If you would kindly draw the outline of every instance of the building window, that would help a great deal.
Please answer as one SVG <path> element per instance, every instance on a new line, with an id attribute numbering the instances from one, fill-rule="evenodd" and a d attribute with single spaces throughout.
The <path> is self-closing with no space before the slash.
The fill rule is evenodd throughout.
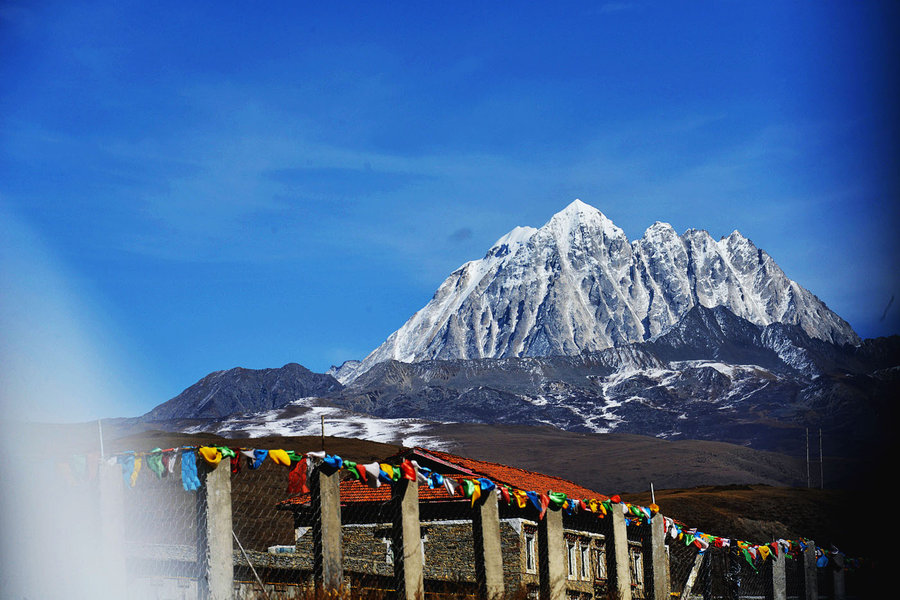
<path id="1" fill-rule="evenodd" d="M 631 571 L 632 581 L 635 585 L 640 586 L 643 584 L 643 573 L 642 552 L 634 550 L 630 553 L 631 559 Z"/>
<path id="2" fill-rule="evenodd" d="M 599 580 L 603 580 L 607 579 L 606 557 L 605 546 L 600 545 L 595 551 L 596 578 Z"/>
<path id="3" fill-rule="evenodd" d="M 536 546 L 535 533 L 533 532 L 526 531 L 524 535 L 525 541 L 525 561 L 526 571 L 532 573 L 536 573 Z"/>
<path id="4" fill-rule="evenodd" d="M 580 554 L 580 578 L 583 580 L 590 580 L 590 547 L 587 542 L 582 541 L 579 546 Z"/>
<path id="5" fill-rule="evenodd" d="M 576 542 L 572 541 L 567 541 L 568 569 L 568 575 L 569 579 L 575 579 L 577 571 L 576 560 L 577 555 L 576 548 Z"/>
<path id="6" fill-rule="evenodd" d="M 393 556 L 392 540 L 389 538 L 382 538 L 382 541 L 385 545 L 385 558 L 386 564 L 391 565 L 393 564 L 394 554 Z"/>

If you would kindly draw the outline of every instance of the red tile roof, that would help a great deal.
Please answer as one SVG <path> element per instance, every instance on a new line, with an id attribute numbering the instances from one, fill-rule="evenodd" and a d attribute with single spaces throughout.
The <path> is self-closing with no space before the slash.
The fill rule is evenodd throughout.
<path id="1" fill-rule="evenodd" d="M 391 464 L 397 464 L 406 458 L 417 460 L 422 467 L 426 464 L 438 473 L 449 473 L 456 479 L 485 477 L 497 484 L 504 484 L 514 489 L 544 493 L 551 491 L 565 493 L 569 498 L 606 500 L 606 496 L 562 478 L 496 463 L 467 458 L 443 452 L 416 447 L 384 460 Z M 377 488 L 371 488 L 360 480 L 346 479 L 340 482 L 341 505 L 357 503 L 380 503 L 390 501 L 392 485 L 384 484 Z M 451 496 L 443 487 L 429 488 L 423 485 L 418 488 L 421 502 L 448 502 L 465 500 L 461 495 Z M 280 508 L 309 504 L 310 494 L 301 494 L 278 503 Z"/>
<path id="2" fill-rule="evenodd" d="M 340 481 L 340 499 L 342 505 L 358 503 L 382 503 L 391 500 L 392 485 L 383 483 L 379 488 L 372 488 L 362 481 L 350 479 Z M 454 501 L 465 500 L 460 495 L 450 496 L 444 487 L 431 489 L 426 486 L 420 486 L 418 491 L 420 501 L 425 502 Z M 279 503 L 280 507 L 303 505 L 310 503 L 310 494 L 306 493 L 289 498 Z"/>
<path id="3" fill-rule="evenodd" d="M 497 463 L 472 459 L 438 451 L 415 447 L 410 452 L 422 454 L 426 457 L 430 455 L 472 472 L 478 477 L 485 477 L 498 484 L 505 484 L 515 489 L 545 493 L 549 491 L 565 493 L 569 498 L 606 500 L 606 496 L 562 478 Z"/>

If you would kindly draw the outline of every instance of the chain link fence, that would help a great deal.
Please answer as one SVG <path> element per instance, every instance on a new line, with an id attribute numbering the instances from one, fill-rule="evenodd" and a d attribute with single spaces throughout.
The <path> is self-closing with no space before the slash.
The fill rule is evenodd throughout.
<path id="1" fill-rule="evenodd" d="M 198 582 L 207 557 L 198 544 L 199 532 L 203 525 L 198 518 L 197 495 L 183 490 L 181 453 L 178 449 L 138 456 L 128 454 L 119 457 L 123 481 L 118 494 L 113 493 L 113 499 L 121 495 L 124 529 L 125 571 L 129 597 L 141 599 L 178 599 L 197 598 Z M 110 494 L 116 481 L 110 481 L 109 486 L 102 491 Z M 187 461 L 193 459 L 193 451 L 188 451 Z"/>
<path id="2" fill-rule="evenodd" d="M 151 600 L 197 600 L 213 597 L 218 568 L 225 566 L 229 597 L 247 600 L 410 597 L 410 573 L 418 573 L 423 599 L 446 600 L 482 597 L 497 584 L 507 598 L 535 598 L 549 592 L 546 581 L 556 577 L 563 597 L 580 600 L 619 597 L 612 573 L 626 573 L 633 599 L 653 598 L 653 583 L 644 557 L 652 554 L 649 544 L 664 544 L 669 597 L 731 600 L 772 597 L 771 558 L 748 561 L 746 552 L 735 545 L 692 543 L 692 534 L 665 535 L 656 542 L 650 533 L 649 518 L 626 519 L 625 540 L 615 540 L 611 523 L 619 505 L 606 500 L 590 511 L 587 502 L 556 497 L 553 502 L 506 494 L 492 514 L 484 511 L 477 487 L 494 503 L 501 489 L 485 479 L 441 476 L 428 470 L 379 462 L 363 465 L 328 456 L 329 463 L 284 451 L 278 460 L 257 449 L 183 449 L 119 455 L 108 468 L 116 472 L 116 481 L 93 493 L 98 506 L 113 507 L 96 522 L 114 521 L 116 502 L 121 510 L 122 565 L 127 576 L 127 597 Z M 784 561 L 784 588 L 788 598 L 807 598 L 803 555 L 788 555 Z M 822 593 L 833 593 L 835 566 L 822 565 L 816 575 Z M 615 566 L 616 544 L 625 544 L 628 562 Z M 557 531 L 541 524 L 549 516 L 559 517 Z M 487 535 L 483 524 L 488 521 L 500 531 Z M 540 539 L 557 535 L 556 546 Z"/>
<path id="3" fill-rule="evenodd" d="M 686 597 L 685 592 L 690 592 L 694 585 L 699 574 L 701 557 L 698 548 L 693 545 L 687 545 L 677 539 L 666 535 L 666 545 L 669 563 L 671 593 L 678 598 Z"/>
<path id="4" fill-rule="evenodd" d="M 314 562 L 311 548 L 306 548 L 309 526 L 296 523 L 291 511 L 282 509 L 280 503 L 290 497 L 288 473 L 285 466 L 263 458 L 263 453 L 239 449 L 228 463 L 220 466 L 231 470 L 231 502 L 235 598 L 300 598 L 315 589 Z"/>
<path id="5" fill-rule="evenodd" d="M 400 497 L 392 494 L 392 485 L 384 481 L 379 466 L 379 473 L 367 473 L 367 482 L 347 478 L 341 487 L 342 551 L 346 586 L 352 595 L 362 597 L 390 597 L 397 591 L 396 570 L 402 566 L 403 556 L 403 539 L 394 533 L 394 525 L 401 517 Z"/>

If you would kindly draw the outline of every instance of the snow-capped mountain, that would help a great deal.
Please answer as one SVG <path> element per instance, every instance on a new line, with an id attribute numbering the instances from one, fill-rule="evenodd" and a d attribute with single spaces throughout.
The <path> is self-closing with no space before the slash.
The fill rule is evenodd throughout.
<path id="1" fill-rule="evenodd" d="M 858 346 L 838 345 L 809 337 L 799 326 L 776 323 L 763 327 L 737 316 L 725 307 L 694 306 L 673 328 L 652 340 L 568 356 L 435 360 L 408 363 L 392 360 L 378 363 L 329 398 L 335 406 L 384 418 L 426 418 L 433 421 L 528 425 L 543 424 L 570 431 L 632 433 L 675 439 L 719 440 L 764 449 L 797 452 L 804 427 L 820 427 L 833 436 L 833 444 L 857 443 L 873 427 L 896 392 L 900 337 L 868 340 Z"/>
<path id="2" fill-rule="evenodd" d="M 715 242 L 707 232 L 692 229 L 679 236 L 668 224 L 655 223 L 634 243 L 597 209 L 576 200 L 539 229 L 518 227 L 499 240 L 482 259 L 464 264 L 439 287 L 432 300 L 363 361 L 348 361 L 321 376 L 296 365 L 264 370 L 235 369 L 213 373 L 141 418 L 142 423 L 190 419 L 193 430 L 214 431 L 224 435 L 276 433 L 310 434 L 324 415 L 336 433 L 397 441 L 439 438 L 437 423 L 545 426 L 581 433 L 630 433 L 674 439 L 714 440 L 795 454 L 801 451 L 806 428 L 823 429 L 835 451 L 858 447 L 895 420 L 889 417 L 900 382 L 900 337 L 861 341 L 850 326 L 808 291 L 787 277 L 771 257 L 737 232 Z"/>
<path id="3" fill-rule="evenodd" d="M 804 428 L 822 428 L 830 438 L 829 447 L 835 451 L 863 444 L 881 426 L 889 427 L 896 420 L 888 416 L 900 382 L 900 337 L 867 340 L 858 346 L 838 345 L 809 337 L 800 326 L 776 323 L 760 327 L 724 308 L 695 306 L 667 332 L 648 341 L 566 356 L 433 360 L 408 363 L 391 360 L 378 363 L 344 387 L 329 375 L 316 375 L 297 365 L 261 370 L 235 369 L 213 373 L 141 418 L 140 422 L 227 435 L 310 435 L 319 433 L 320 418 L 325 416 L 329 434 L 406 444 L 426 440 L 431 445 L 442 444 L 439 423 L 476 423 L 523 426 L 541 425 L 578 433 L 629 433 L 667 438 L 720 441 L 796 454 L 802 450 Z"/>
<path id="4" fill-rule="evenodd" d="M 810 292 L 788 278 L 772 258 L 737 231 L 717 242 L 705 231 L 692 229 L 679 236 L 669 224 L 658 222 L 649 227 L 641 238 L 630 243 L 623 231 L 598 210 L 577 199 L 538 229 L 518 226 L 498 241 L 483 258 L 463 264 L 441 284 L 431 301 L 361 362 L 350 362 L 329 372 L 345 384 L 381 361 L 409 361 L 569 355 L 651 340 L 677 324 L 693 307 L 723 307 L 759 327 L 779 323 L 799 326 L 808 336 L 836 344 L 860 344 L 860 339 L 849 325 Z"/>

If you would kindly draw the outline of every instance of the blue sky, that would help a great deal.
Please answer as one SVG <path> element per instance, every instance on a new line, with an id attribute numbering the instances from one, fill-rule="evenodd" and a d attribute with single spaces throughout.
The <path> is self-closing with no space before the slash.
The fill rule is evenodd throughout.
<path id="1" fill-rule="evenodd" d="M 737 228 L 774 257 L 788 275 L 818 295 L 865 337 L 900 333 L 900 299 L 884 311 L 898 287 L 898 230 L 897 5 L 877 2 L 659 2 L 450 3 L 10 2 L 0 5 L 0 317 L 4 396 L 12 405 L 27 397 L 30 414 L 57 420 L 140 414 L 212 371 L 239 366 L 262 369 L 296 361 L 318 372 L 349 358 L 362 358 L 427 301 L 444 277 L 517 225 L 539 226 L 576 197 L 599 208 L 634 239 L 657 219 L 678 229 L 703 228 L 717 238 Z"/>

